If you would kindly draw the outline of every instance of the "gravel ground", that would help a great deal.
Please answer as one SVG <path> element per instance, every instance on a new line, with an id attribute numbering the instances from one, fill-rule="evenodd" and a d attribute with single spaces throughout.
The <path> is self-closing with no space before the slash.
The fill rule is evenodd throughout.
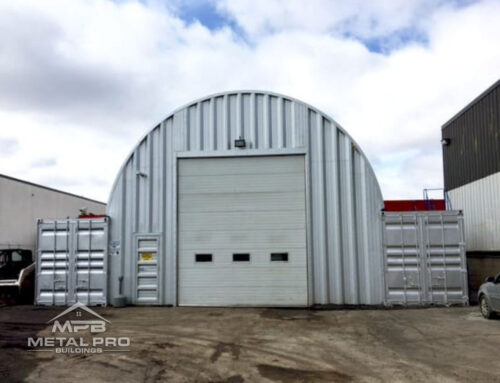
<path id="1" fill-rule="evenodd" d="M 48 320 L 61 312 L 61 308 L 45 308 L 29 306 L 0 307 L 0 381 L 57 382 L 161 382 L 405 382 L 409 381 L 422 382 L 500 382 L 500 320 L 483 320 L 476 307 L 376 310 L 312 310 L 284 309 L 135 307 L 119 308 L 96 308 L 97 312 L 111 322 L 107 327 L 106 336 L 130 337 L 131 345 L 123 352 L 105 352 L 101 354 L 81 354 L 65 355 L 52 352 L 34 352 L 27 347 L 27 337 L 51 336 L 52 325 L 45 324 Z M 89 339 L 91 333 L 85 332 L 84 339 Z"/>

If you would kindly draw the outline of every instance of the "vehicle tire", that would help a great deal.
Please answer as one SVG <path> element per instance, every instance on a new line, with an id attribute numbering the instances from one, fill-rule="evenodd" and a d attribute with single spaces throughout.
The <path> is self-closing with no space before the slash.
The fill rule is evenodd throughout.
<path id="1" fill-rule="evenodd" d="M 487 319 L 491 319 L 493 317 L 493 313 L 485 296 L 483 295 L 482 295 L 479 300 L 479 305 L 482 316 Z"/>

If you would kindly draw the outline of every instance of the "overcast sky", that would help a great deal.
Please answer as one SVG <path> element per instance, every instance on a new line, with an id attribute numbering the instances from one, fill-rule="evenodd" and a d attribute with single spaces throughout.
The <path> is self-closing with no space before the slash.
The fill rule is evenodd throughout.
<path id="1" fill-rule="evenodd" d="M 330 115 L 350 133 L 366 153 L 374 167 L 385 199 L 421 198 L 423 187 L 442 187 L 440 126 L 500 77 L 500 0 L 467 1 L 415 0 L 209 0 L 205 1 L 17 0 L 0 0 L 0 173 L 105 201 L 121 164 L 139 139 L 173 110 L 192 100 L 215 92 L 239 89 L 259 89 L 279 92 L 310 103 Z"/>

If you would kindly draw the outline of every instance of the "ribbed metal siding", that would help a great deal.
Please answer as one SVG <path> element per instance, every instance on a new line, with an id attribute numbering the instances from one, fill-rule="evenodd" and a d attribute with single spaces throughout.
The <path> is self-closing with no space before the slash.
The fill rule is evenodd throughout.
<path id="1" fill-rule="evenodd" d="M 444 177 L 445 189 L 449 191 L 466 184 L 500 171 L 500 81 L 498 81 L 442 127 L 442 137 L 451 140 L 450 144 L 443 147 Z"/>
<path id="2" fill-rule="evenodd" d="M 495 252 L 500 252 L 500 172 L 494 174 L 450 191 L 449 198 L 453 209 L 461 209 L 464 213 L 466 243 L 467 251 L 472 252 L 478 251 Z"/>
<path id="3" fill-rule="evenodd" d="M 120 253 L 111 258 L 110 297 L 118 296 L 119 277 L 123 276 L 123 294 L 133 303 L 134 281 L 133 234 L 161 233 L 163 237 L 161 253 L 164 260 L 161 272 L 164 277 L 160 293 L 160 304 L 177 304 L 177 221 L 176 217 L 177 191 L 177 159 L 187 157 L 306 154 L 306 159 L 309 291 L 309 304 L 379 304 L 383 302 L 384 291 L 380 209 L 384 206 L 382 196 L 372 168 L 351 137 L 331 119 L 314 108 L 296 100 L 276 94 L 248 91 L 221 94 L 202 99 L 174 112 L 142 139 L 122 168 L 115 182 L 108 205 L 108 214 L 111 218 L 111 241 L 120 242 Z M 247 139 L 247 149 L 234 148 L 234 140 L 240 137 Z"/>

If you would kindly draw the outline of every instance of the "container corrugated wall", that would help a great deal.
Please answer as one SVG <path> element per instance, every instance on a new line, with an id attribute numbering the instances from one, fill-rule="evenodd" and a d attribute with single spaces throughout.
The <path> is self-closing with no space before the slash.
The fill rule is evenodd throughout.
<path id="1" fill-rule="evenodd" d="M 465 255 L 463 212 L 455 211 L 423 211 L 421 212 L 384 212 L 384 239 L 386 274 L 386 300 L 388 304 L 413 305 L 433 305 L 468 304 L 467 269 Z"/>
<path id="2" fill-rule="evenodd" d="M 374 173 L 367 159 L 353 140 L 336 122 L 312 107 L 296 100 L 276 94 L 252 91 L 219 94 L 202 99 L 176 111 L 143 138 L 126 161 L 115 182 L 108 204 L 108 214 L 111 218 L 110 299 L 123 293 L 130 303 L 136 303 L 136 285 L 137 237 L 148 234 L 156 235 L 161 245 L 159 268 L 157 304 L 177 304 L 177 162 L 178 158 L 304 154 L 306 158 L 306 190 L 309 304 L 381 304 L 384 300 L 381 210 L 383 206 L 383 199 Z M 247 148 L 239 149 L 234 147 L 234 140 L 241 137 L 246 140 Z"/>

